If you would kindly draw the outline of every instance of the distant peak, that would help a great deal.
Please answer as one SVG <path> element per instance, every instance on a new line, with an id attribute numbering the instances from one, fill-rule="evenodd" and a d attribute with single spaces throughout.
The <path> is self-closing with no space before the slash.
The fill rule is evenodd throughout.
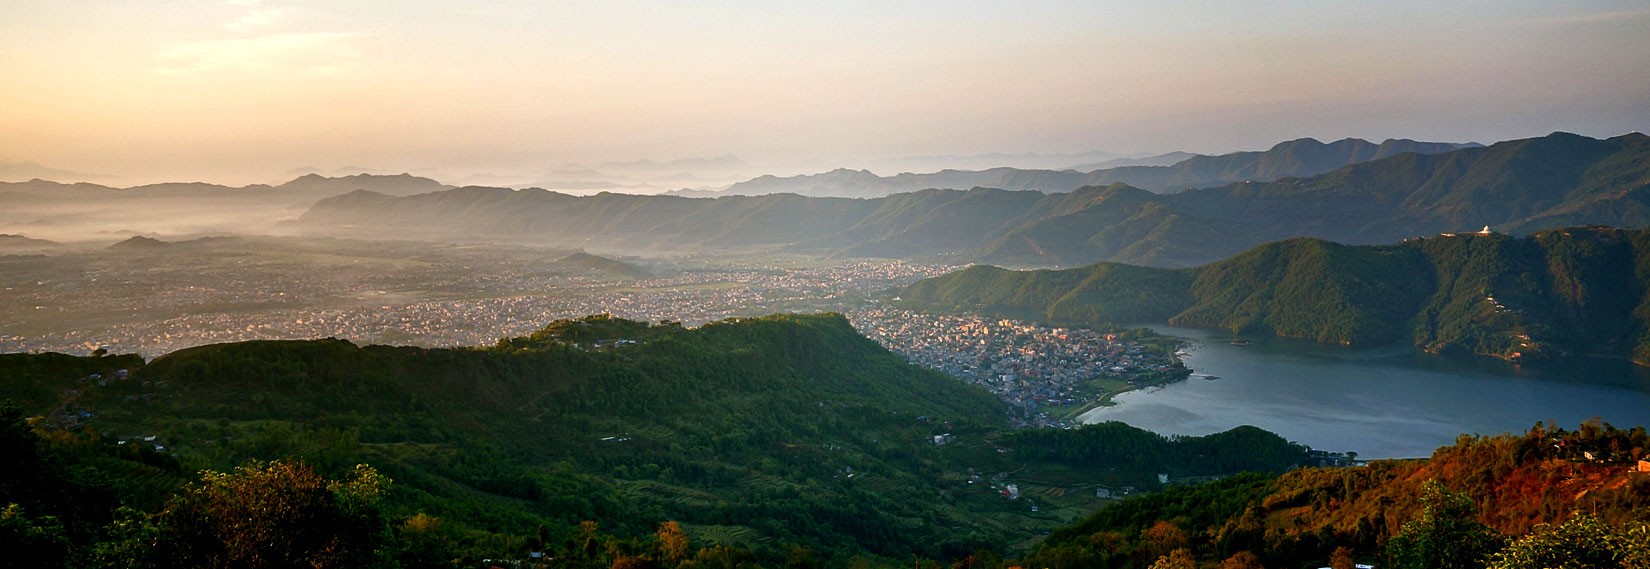
<path id="1" fill-rule="evenodd" d="M 1281 142 L 1273 146 L 1270 150 L 1281 150 L 1297 146 L 1308 145 L 1320 146 L 1325 144 L 1324 143 L 1312 137 L 1305 137 Z"/>
<path id="2" fill-rule="evenodd" d="M 137 235 L 123 241 L 110 245 L 109 249 L 153 249 L 169 247 L 171 243 L 140 235 Z"/>
<path id="3" fill-rule="evenodd" d="M 1554 139 L 1569 139 L 1573 140 L 1575 139 L 1596 140 L 1589 137 L 1574 133 L 1563 131 L 1554 131 L 1543 138 Z"/>

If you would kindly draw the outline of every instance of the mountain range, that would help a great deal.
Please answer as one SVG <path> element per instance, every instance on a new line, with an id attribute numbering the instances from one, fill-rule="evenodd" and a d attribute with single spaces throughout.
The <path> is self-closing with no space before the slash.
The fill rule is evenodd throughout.
<path id="1" fill-rule="evenodd" d="M 1118 183 L 1053 194 L 986 188 L 922 191 L 869 199 L 816 198 L 787 194 L 700 199 L 611 194 L 577 197 L 545 191 L 468 187 L 404 197 L 361 191 L 319 201 L 299 218 L 297 226 L 309 231 L 406 236 L 413 227 L 421 238 L 534 241 L 606 252 L 766 249 L 845 256 L 941 259 L 988 262 L 1008 266 L 1076 266 L 1105 261 L 1167 267 L 1193 266 L 1220 259 L 1261 243 L 1304 236 L 1352 244 L 1391 243 L 1405 238 L 1493 226 L 1503 232 L 1521 234 L 1542 229 L 1589 224 L 1634 227 L 1650 224 L 1650 137 L 1635 133 L 1602 140 L 1563 133 L 1429 155 L 1411 152 L 1351 165 L 1315 176 L 1233 184 L 1164 195 Z"/>
<path id="2" fill-rule="evenodd" d="M 26 182 L 0 183 L 0 232 L 21 234 L 63 242 L 106 241 L 138 234 L 175 235 L 278 233 L 280 220 L 294 218 L 320 199 L 363 189 L 390 195 L 406 195 L 448 189 L 446 185 L 427 178 L 408 175 L 380 175 L 362 174 L 332 178 L 308 173 L 276 186 L 258 184 L 236 187 L 204 183 L 163 183 L 121 188 L 89 183 L 61 183 L 36 179 Z"/>
<path id="3" fill-rule="evenodd" d="M 30 161 L 0 161 L 0 181 L 17 181 L 44 178 L 81 181 L 86 180 L 111 178 L 111 176 L 87 173 L 51 167 Z"/>
<path id="4" fill-rule="evenodd" d="M 1351 246 L 1304 238 L 1266 244 L 1217 262 L 1190 269 L 1161 269 L 1107 263 L 1061 271 L 1012 271 L 981 265 L 915 283 L 899 293 L 903 302 L 940 310 L 956 309 L 1089 325 L 1153 322 L 1362 345 L 1405 341 L 1432 352 L 1463 352 L 1531 362 L 1575 353 L 1625 357 L 1650 366 L 1650 231 L 1589 227 L 1544 231 L 1522 239 L 1494 233 L 1453 234 L 1382 246 Z"/>
<path id="5" fill-rule="evenodd" d="M 1104 169 L 1129 166 L 1170 166 L 1200 155 L 1181 151 L 1175 151 L 1161 154 L 1133 157 L 1120 157 L 1106 160 L 1075 165 L 1060 169 L 1087 172 Z"/>
<path id="6" fill-rule="evenodd" d="M 0 182 L 0 192 L 41 197 L 88 199 L 154 197 L 188 197 L 205 198 L 259 194 L 312 198 L 319 196 L 336 195 L 358 190 L 367 190 L 390 195 L 403 196 L 451 188 L 434 180 L 405 174 L 393 175 L 358 174 L 331 178 L 310 172 L 280 185 L 255 184 L 237 187 L 197 182 L 179 182 L 152 184 L 120 188 L 84 182 L 68 184 L 38 179 L 22 182 Z"/>
<path id="7" fill-rule="evenodd" d="M 30 238 L 22 235 L 8 234 L 0 234 L 0 254 L 11 254 L 28 253 L 49 251 L 61 248 L 61 244 L 47 240 Z"/>
<path id="8" fill-rule="evenodd" d="M 1312 176 L 1342 167 L 1405 153 L 1435 154 L 1479 145 L 1390 139 L 1378 144 L 1351 138 L 1325 144 L 1309 137 L 1280 143 L 1265 151 L 1240 152 L 1216 156 L 1184 155 L 1184 159 L 1168 164 L 1124 165 L 1109 161 L 1095 164 L 1096 170 L 1046 170 L 1000 167 L 977 171 L 947 170 L 924 174 L 905 173 L 881 177 L 866 170 L 839 169 L 819 174 L 788 177 L 765 176 L 735 184 L 715 195 L 757 195 L 787 193 L 819 197 L 878 197 L 927 189 L 966 189 L 976 187 L 1065 193 L 1086 186 L 1122 184 L 1160 192 L 1215 186 L 1241 181 L 1270 181 L 1285 177 Z"/>

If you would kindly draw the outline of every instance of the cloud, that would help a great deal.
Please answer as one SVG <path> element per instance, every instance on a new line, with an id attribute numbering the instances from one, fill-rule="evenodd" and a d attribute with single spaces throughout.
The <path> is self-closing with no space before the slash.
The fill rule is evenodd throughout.
<path id="1" fill-rule="evenodd" d="M 1650 9 L 1629 9 L 1625 10 L 1594 12 L 1586 12 L 1506 21 L 1495 27 L 1542 27 L 1607 23 L 1612 23 L 1650 18 Z"/>
<path id="2" fill-rule="evenodd" d="M 278 8 L 253 8 L 224 24 L 225 28 L 237 33 L 249 33 L 272 28 L 280 24 L 286 17 L 288 11 Z"/>
<path id="3" fill-rule="evenodd" d="M 249 37 L 174 43 L 156 54 L 162 65 L 155 70 L 164 74 L 181 74 L 235 72 L 278 72 L 320 74 L 332 74 L 344 72 L 363 57 L 354 44 L 359 34 L 332 32 L 309 32 L 305 33 L 280 33 Z"/>

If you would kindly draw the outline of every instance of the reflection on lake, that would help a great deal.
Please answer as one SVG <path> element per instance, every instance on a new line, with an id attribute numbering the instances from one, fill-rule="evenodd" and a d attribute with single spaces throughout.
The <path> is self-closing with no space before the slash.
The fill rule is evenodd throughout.
<path id="1" fill-rule="evenodd" d="M 1248 423 L 1321 450 L 1358 452 L 1361 458 L 1423 457 L 1464 433 L 1491 434 L 1525 431 L 1537 421 L 1549 421 L 1571 430 L 1587 418 L 1598 417 L 1618 426 L 1650 425 L 1650 370 L 1622 360 L 1589 358 L 1544 368 L 1520 368 L 1490 358 L 1436 357 L 1405 346 L 1356 349 L 1278 338 L 1246 337 L 1252 344 L 1234 347 L 1227 332 L 1148 325 L 1158 332 L 1194 341 L 1183 361 L 1196 373 L 1217 376 L 1216 380 L 1191 379 L 1166 386 L 1119 395 L 1114 406 L 1098 408 L 1081 416 L 1084 422 L 1120 421 L 1164 434 L 1203 435 Z"/>

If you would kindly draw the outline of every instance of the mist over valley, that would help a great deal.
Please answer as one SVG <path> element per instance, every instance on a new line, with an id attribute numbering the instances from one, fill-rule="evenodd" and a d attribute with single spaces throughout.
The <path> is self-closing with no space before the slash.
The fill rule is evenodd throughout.
<path id="1" fill-rule="evenodd" d="M 19 3 L 0 22 L 0 568 L 853 569 L 1450 569 L 1650 568 L 1650 119 L 1650 10 L 1632 2 L 1366 3 L 635 3 L 245 0 Z"/>

